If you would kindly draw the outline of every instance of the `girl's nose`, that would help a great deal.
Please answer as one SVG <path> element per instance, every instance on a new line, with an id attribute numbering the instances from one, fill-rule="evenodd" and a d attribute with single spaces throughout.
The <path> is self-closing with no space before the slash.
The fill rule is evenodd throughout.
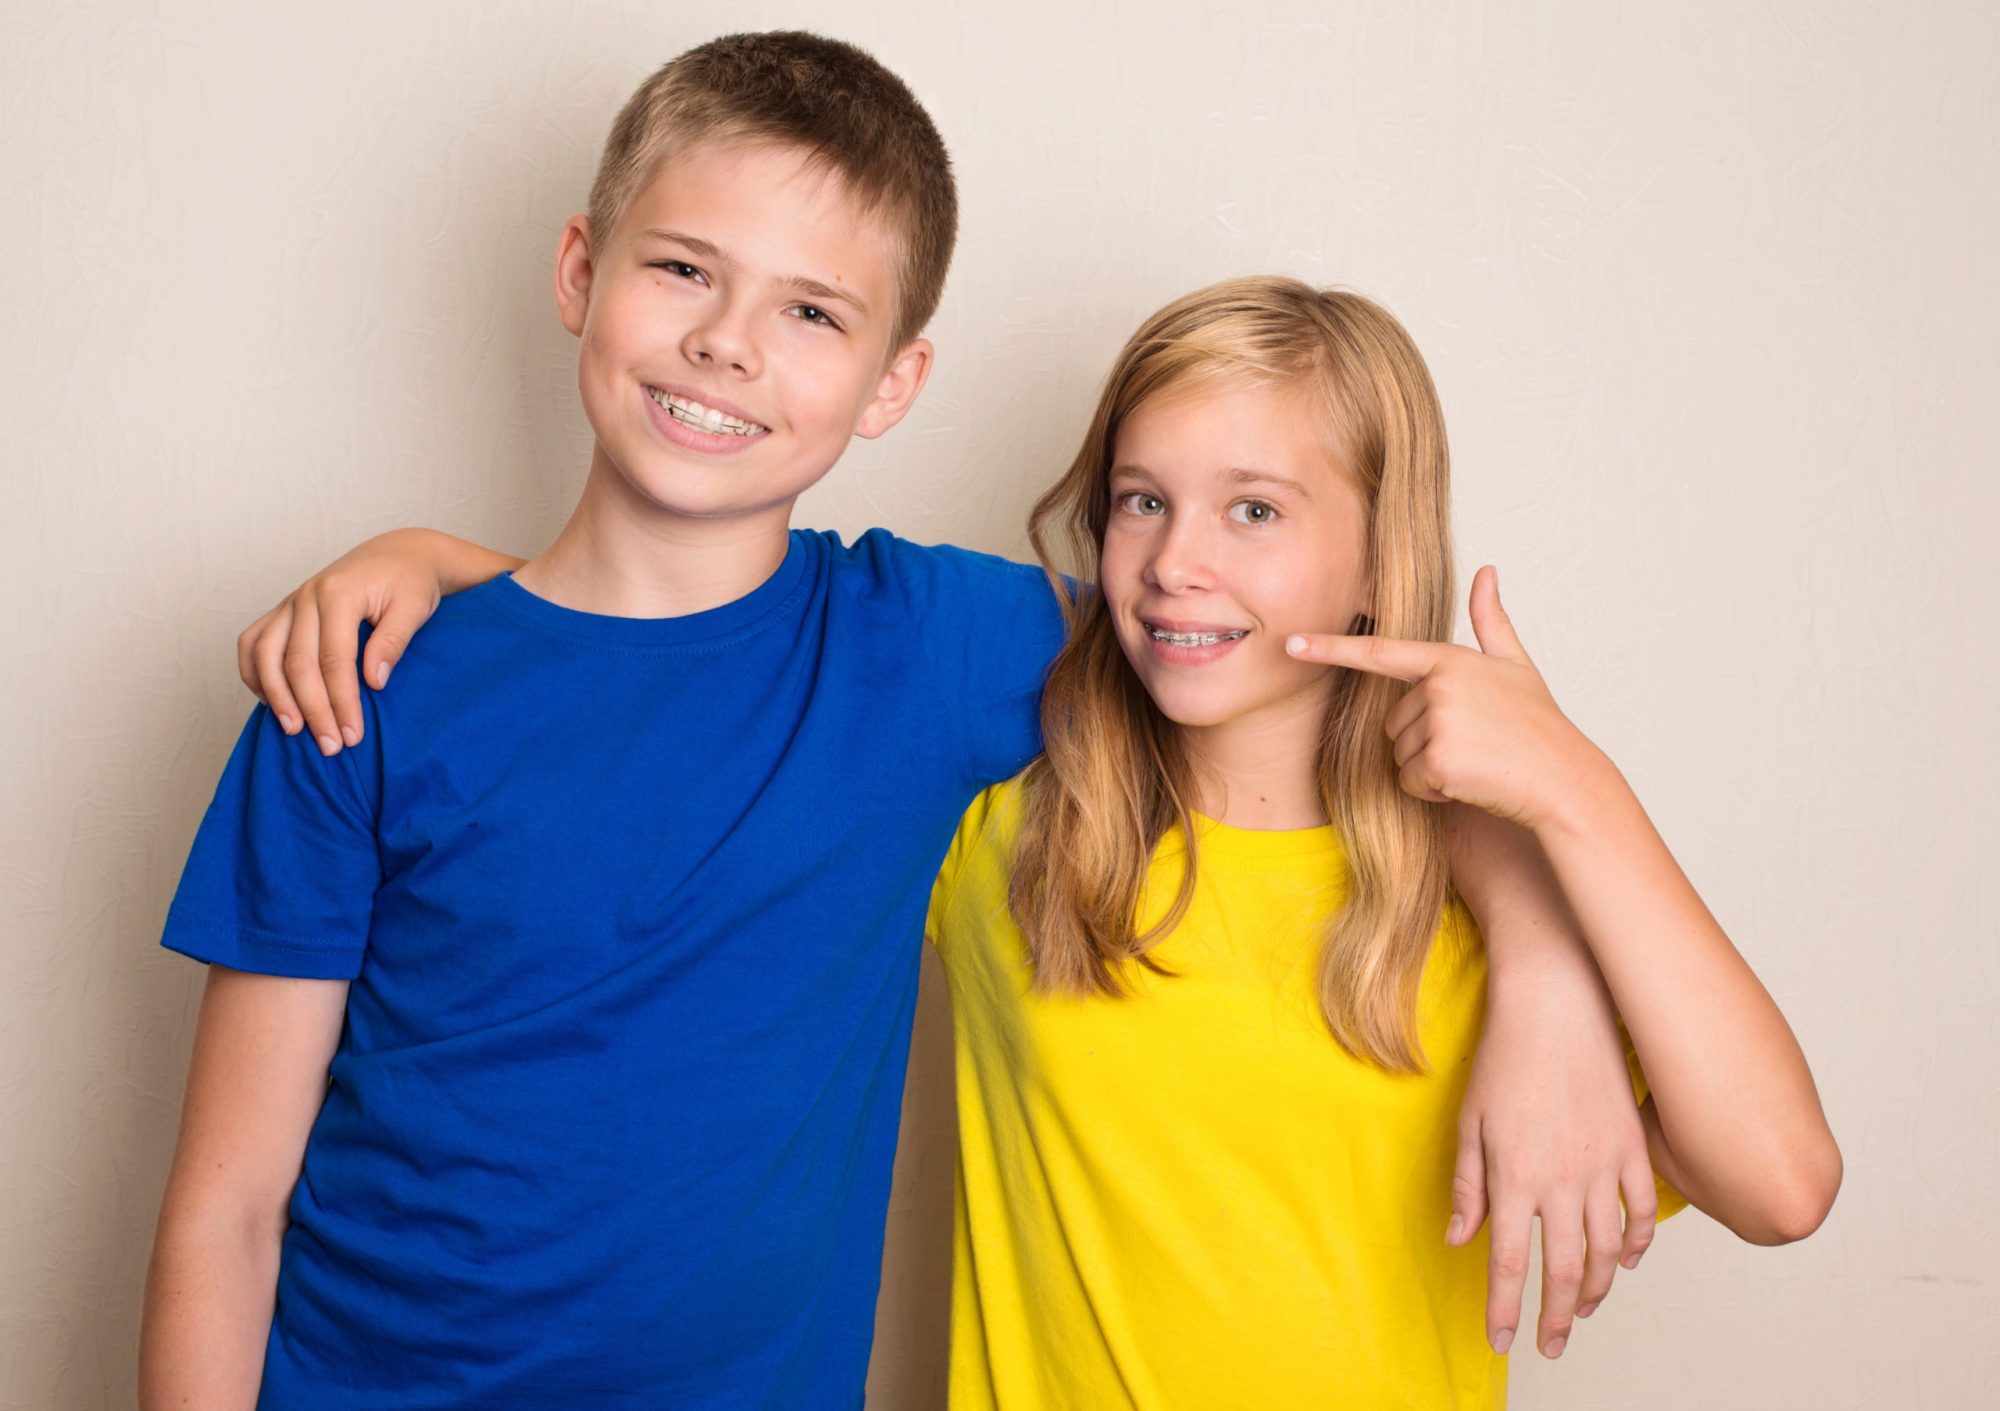
<path id="1" fill-rule="evenodd" d="M 1147 576 L 1155 586 L 1166 592 L 1177 592 L 1211 586 L 1213 576 L 1205 539 L 1198 525 L 1186 520 L 1168 525 L 1148 565 Z"/>

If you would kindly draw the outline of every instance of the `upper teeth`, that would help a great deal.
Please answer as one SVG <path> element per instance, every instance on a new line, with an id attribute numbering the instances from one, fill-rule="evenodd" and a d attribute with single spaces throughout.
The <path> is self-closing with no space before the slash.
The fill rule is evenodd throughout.
<path id="1" fill-rule="evenodd" d="M 758 424 L 733 417 L 691 399 L 664 392 L 655 388 L 647 388 L 649 395 L 679 421 L 712 433 L 749 436 L 769 429 Z"/>
<path id="2" fill-rule="evenodd" d="M 1226 641 L 1239 639 L 1247 634 L 1247 629 L 1219 632 L 1174 633 L 1161 628 L 1148 626 L 1153 639 L 1167 644 L 1184 647 L 1195 647 L 1213 645 Z"/>

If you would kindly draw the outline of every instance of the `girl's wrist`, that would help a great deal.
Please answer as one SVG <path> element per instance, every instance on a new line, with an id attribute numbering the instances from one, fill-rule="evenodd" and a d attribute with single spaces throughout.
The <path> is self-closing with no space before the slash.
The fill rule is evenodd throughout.
<path id="1" fill-rule="evenodd" d="M 1555 785 L 1527 826 L 1545 848 L 1561 841 L 1599 836 L 1616 815 L 1635 801 L 1628 783 L 1609 756 L 1580 733 L 1564 764 L 1553 771 Z"/>

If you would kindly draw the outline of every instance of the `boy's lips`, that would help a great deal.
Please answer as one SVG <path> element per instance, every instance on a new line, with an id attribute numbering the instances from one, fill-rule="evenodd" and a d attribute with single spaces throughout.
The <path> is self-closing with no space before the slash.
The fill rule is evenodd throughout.
<path id="1" fill-rule="evenodd" d="M 649 417 L 665 439 L 681 447 L 712 454 L 727 454 L 739 451 L 770 435 L 770 428 L 752 419 L 732 404 L 717 397 L 673 385 L 642 384 Z"/>

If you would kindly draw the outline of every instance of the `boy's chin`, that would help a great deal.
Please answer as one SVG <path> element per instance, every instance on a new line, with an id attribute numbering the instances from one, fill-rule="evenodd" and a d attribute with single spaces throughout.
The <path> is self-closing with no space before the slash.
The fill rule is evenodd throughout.
<path id="1" fill-rule="evenodd" d="M 628 499 L 627 512 L 669 516 L 676 519 L 726 521 L 765 515 L 779 509 L 788 509 L 805 487 L 796 489 L 752 483 L 756 476 L 696 473 L 635 475 L 621 470 L 619 477 Z"/>

